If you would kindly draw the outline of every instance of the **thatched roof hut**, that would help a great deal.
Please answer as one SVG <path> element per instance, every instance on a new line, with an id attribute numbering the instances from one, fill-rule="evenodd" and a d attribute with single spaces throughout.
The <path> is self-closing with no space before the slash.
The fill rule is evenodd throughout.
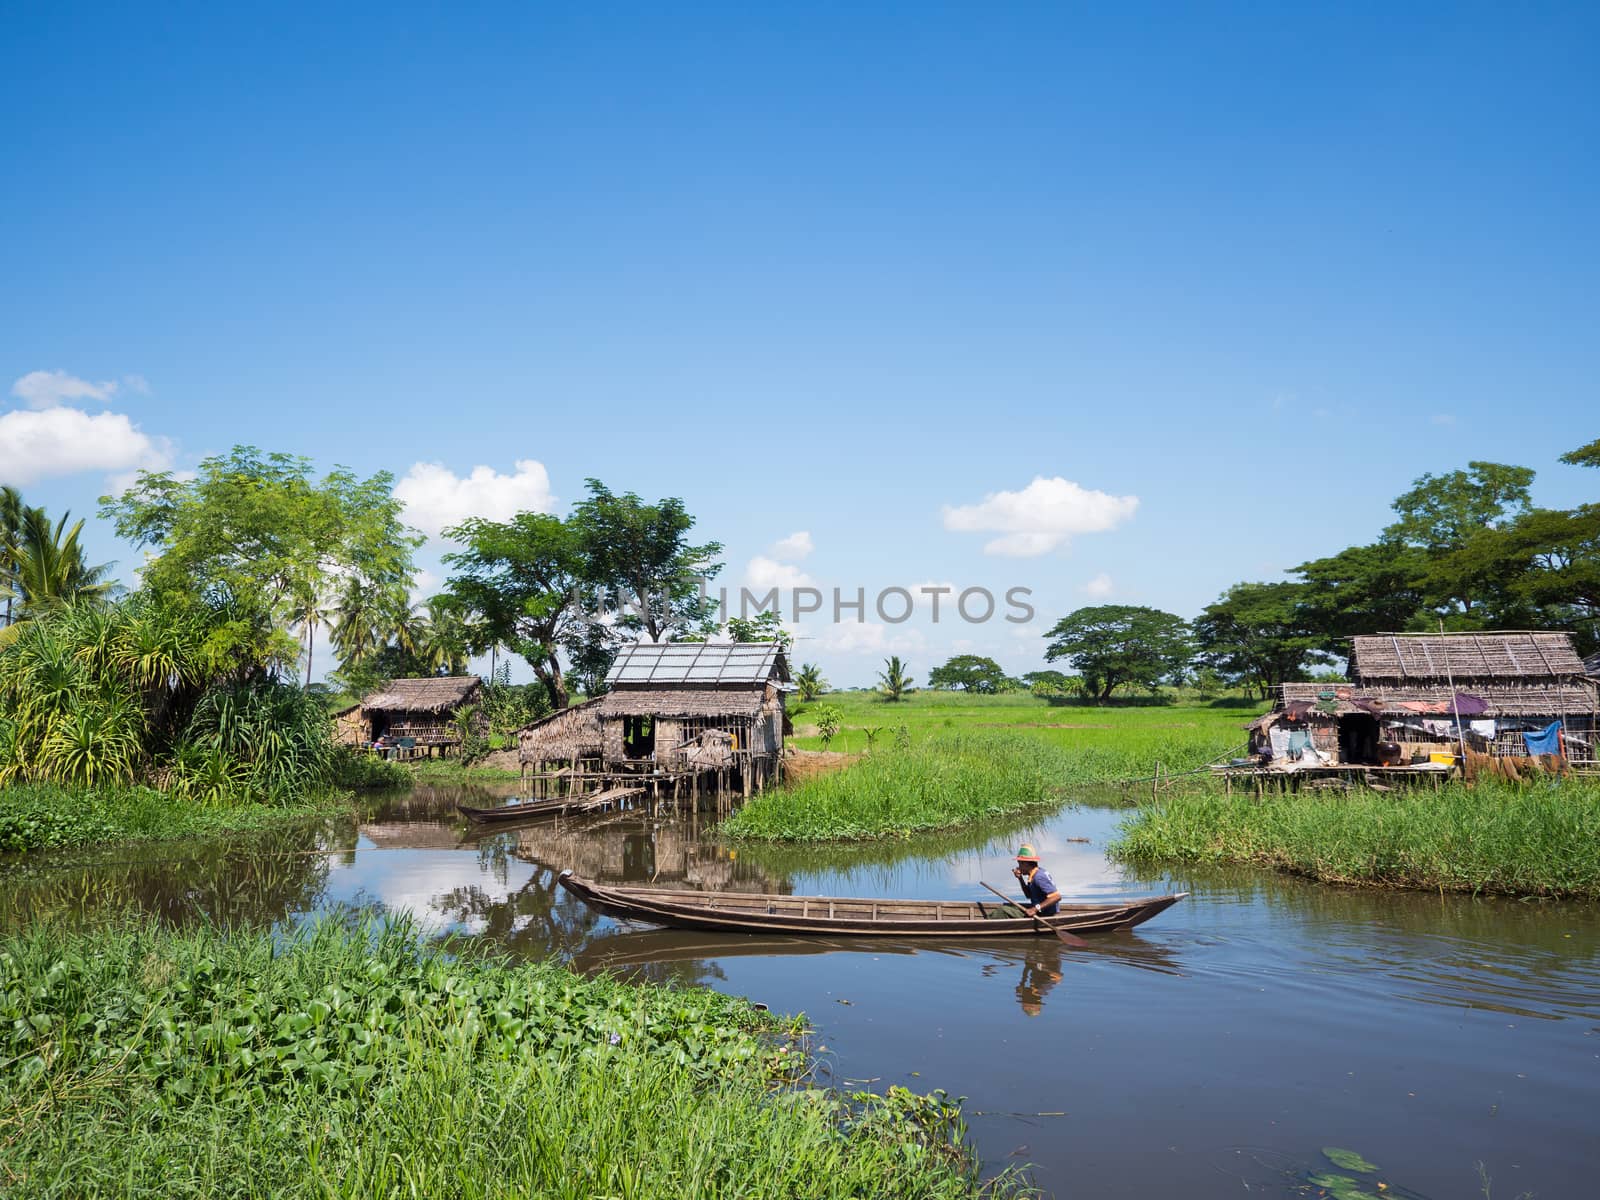
<path id="1" fill-rule="evenodd" d="M 1384 683 L 1418 685 L 1496 683 L 1506 686 L 1526 685 L 1546 680 L 1583 680 L 1587 671 L 1568 634 L 1559 632 L 1503 632 L 1495 633 L 1385 634 L 1353 637 L 1351 661 L 1353 679 L 1366 686 Z"/>
<path id="2" fill-rule="evenodd" d="M 435 677 L 403 678 L 391 680 L 378 691 L 367 696 L 361 702 L 362 709 L 369 713 L 411 713 L 434 716 L 452 713 L 462 705 L 479 701 L 482 696 L 482 680 L 475 676 Z"/>
<path id="3" fill-rule="evenodd" d="M 1409 761 L 1442 750 L 1466 749 L 1498 756 L 1526 756 L 1540 731 L 1560 723 L 1563 751 L 1573 761 L 1594 761 L 1600 714 L 1600 692 L 1565 632 L 1507 632 L 1503 633 L 1393 634 L 1359 636 L 1353 639 L 1350 684 L 1285 683 L 1274 709 L 1251 724 L 1251 749 L 1281 763 L 1285 751 L 1297 761 L 1364 764 L 1399 759 Z"/>
<path id="4" fill-rule="evenodd" d="M 779 643 L 637 643 L 621 650 L 607 677 L 608 692 L 599 702 L 603 757 L 611 764 L 678 771 L 737 769 L 746 785 L 775 775 L 787 730 L 784 686 L 791 680 L 786 655 Z"/>
<path id="5" fill-rule="evenodd" d="M 419 746 L 451 746 L 460 740 L 454 721 L 461 708 L 481 702 L 483 696 L 483 683 L 477 676 L 402 678 L 393 680 L 361 701 L 360 718 L 368 738 L 412 739 Z"/>
<path id="6" fill-rule="evenodd" d="M 553 713 L 531 723 L 518 731 L 519 761 L 524 765 L 598 757 L 601 751 L 601 729 L 598 708 L 601 698 L 596 697 Z"/>

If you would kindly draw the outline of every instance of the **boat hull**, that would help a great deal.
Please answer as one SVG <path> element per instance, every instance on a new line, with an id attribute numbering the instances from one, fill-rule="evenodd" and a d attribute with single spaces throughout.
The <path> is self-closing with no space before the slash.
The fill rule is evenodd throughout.
<path id="1" fill-rule="evenodd" d="M 709 892 L 601 885 L 566 872 L 559 877 L 561 885 L 593 907 L 613 916 L 690 930 L 771 934 L 874 936 L 948 938 L 990 938 L 998 936 L 1048 936 L 1058 930 L 1080 935 L 1126 930 L 1149 920 L 1184 897 L 1186 893 L 1149 897 L 1106 905 L 1062 905 L 1058 914 L 1043 918 L 989 916 L 1003 906 L 985 901 L 912 901 Z"/>

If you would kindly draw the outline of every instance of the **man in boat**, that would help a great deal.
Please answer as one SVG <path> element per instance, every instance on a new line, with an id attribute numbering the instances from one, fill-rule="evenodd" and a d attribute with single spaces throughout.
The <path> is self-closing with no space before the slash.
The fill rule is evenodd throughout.
<path id="1" fill-rule="evenodd" d="M 1028 903 L 1023 910 L 1027 916 L 1051 916 L 1057 913 L 1061 895 L 1052 878 L 1041 866 L 1037 851 L 1029 844 L 1023 844 L 1016 853 L 1017 865 L 1013 872 L 1019 883 Z"/>

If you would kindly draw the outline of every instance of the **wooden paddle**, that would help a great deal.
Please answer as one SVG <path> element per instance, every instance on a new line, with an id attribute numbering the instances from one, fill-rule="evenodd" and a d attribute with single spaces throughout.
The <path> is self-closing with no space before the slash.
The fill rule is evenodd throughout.
<path id="1" fill-rule="evenodd" d="M 1076 947 L 1084 947 L 1090 945 L 1086 940 L 1068 932 L 1046 924 L 1035 914 L 1032 919 L 1038 927 L 1048 930 L 1053 933 L 1066 945 Z M 984 881 L 980 881 L 981 885 L 1002 900 L 1005 904 L 1014 906 L 1017 903 Z"/>

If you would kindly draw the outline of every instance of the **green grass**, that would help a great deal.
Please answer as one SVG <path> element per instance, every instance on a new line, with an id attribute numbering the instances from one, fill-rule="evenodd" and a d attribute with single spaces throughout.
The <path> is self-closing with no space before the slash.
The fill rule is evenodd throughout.
<path id="1" fill-rule="evenodd" d="M 146 922 L 84 935 L 37 925 L 0 942 L 0 1194 L 42 1197 L 445 1196 L 458 1197 L 968 1197 L 1009 1193 L 1015 1176 L 986 1191 L 963 1144 L 959 1111 L 940 1096 L 851 1097 L 805 1085 L 808 1063 L 795 1038 L 800 1026 L 721 995 L 582 979 L 554 965 L 455 957 L 424 945 L 405 927 L 351 929 L 330 921 L 284 945 L 265 933 L 177 932 Z"/>
<path id="2" fill-rule="evenodd" d="M 112 785 L 90 788 L 45 784 L 26 784 L 0 789 L 0 852 L 66 847 L 111 842 L 153 841 L 249 832 L 293 825 L 351 808 L 348 795 L 336 792 L 321 792 L 293 805 L 279 806 L 232 799 L 211 805 L 148 787 Z"/>
<path id="3" fill-rule="evenodd" d="M 421 759 L 399 764 L 415 781 L 449 783 L 514 781 L 521 777 L 519 771 L 492 767 L 481 764 L 466 767 L 457 759 Z"/>
<path id="4" fill-rule="evenodd" d="M 1600 898 L 1600 786 L 1585 780 L 1520 787 L 1484 783 L 1448 786 L 1441 791 L 1270 794 L 1259 801 L 1249 796 L 1181 795 L 1142 810 L 1126 824 L 1110 853 L 1126 860 L 1171 863 L 1240 863 L 1279 869 L 1334 883 L 1522 896 Z"/>
<path id="5" fill-rule="evenodd" d="M 823 749 L 821 739 L 810 732 L 812 712 L 819 703 L 836 705 L 842 712 L 844 728 L 828 748 L 856 753 L 866 748 L 865 729 L 879 727 L 874 749 L 893 744 L 897 728 L 905 726 L 913 745 L 947 733 L 1001 729 L 1027 736 L 1068 753 L 1066 782 L 1105 783 L 1151 775 L 1158 762 L 1166 774 L 1191 769 L 1243 748 L 1246 724 L 1267 706 L 1239 702 L 1125 706 L 1054 705 L 1025 693 L 973 697 L 962 693 L 924 691 L 894 704 L 871 692 L 829 693 L 816 702 L 792 705 L 791 714 L 798 735 L 792 743 L 803 749 Z"/>
<path id="6" fill-rule="evenodd" d="M 904 750 L 884 748 L 844 769 L 759 795 L 721 826 L 729 837 L 803 841 L 905 836 L 916 832 L 943 829 L 1042 807 L 1062 800 L 1070 760 L 1063 751 L 1040 740 L 1012 732 L 985 730 L 927 739 Z"/>

